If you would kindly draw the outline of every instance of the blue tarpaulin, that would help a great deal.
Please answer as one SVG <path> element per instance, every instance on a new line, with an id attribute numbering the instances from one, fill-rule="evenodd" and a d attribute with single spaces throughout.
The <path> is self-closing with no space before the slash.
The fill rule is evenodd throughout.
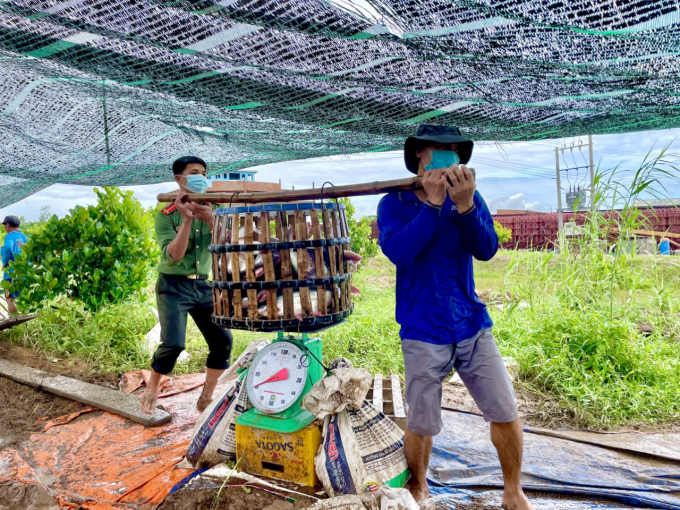
<path id="1" fill-rule="evenodd" d="M 534 434 L 524 434 L 523 486 L 531 498 L 531 491 L 541 492 L 540 499 L 550 500 L 550 494 L 560 495 L 560 501 L 547 506 L 554 508 L 584 509 L 589 508 L 621 508 L 620 504 L 633 507 L 680 510 L 680 463 L 630 454 L 596 446 Z M 441 434 L 435 438 L 428 476 L 436 501 L 454 506 L 456 502 L 464 504 L 471 501 L 499 500 L 503 483 L 502 474 L 497 455 L 489 436 L 489 426 L 481 417 L 469 414 L 443 411 L 444 428 Z"/>

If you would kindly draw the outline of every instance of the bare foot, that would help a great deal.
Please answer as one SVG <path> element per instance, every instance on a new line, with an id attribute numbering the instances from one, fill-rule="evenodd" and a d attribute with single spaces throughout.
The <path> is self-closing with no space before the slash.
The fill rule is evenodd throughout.
<path id="1" fill-rule="evenodd" d="M 207 383 L 204 384 L 202 392 L 199 398 L 197 403 L 197 407 L 198 411 L 202 413 L 210 404 L 212 401 L 212 397 L 214 389 L 213 385 Z"/>
<path id="2" fill-rule="evenodd" d="M 425 486 L 411 484 L 408 488 L 416 502 L 420 503 L 420 502 L 424 501 L 429 498 L 429 489 L 427 485 L 423 485 Z"/>
<path id="3" fill-rule="evenodd" d="M 502 508 L 506 510 L 535 510 L 535 507 L 533 505 L 522 491 L 518 493 L 504 493 L 502 503 Z"/>
<path id="4" fill-rule="evenodd" d="M 140 398 L 140 410 L 145 414 L 152 415 L 156 407 L 157 397 L 157 390 L 152 387 L 146 387 L 143 393 Z"/>

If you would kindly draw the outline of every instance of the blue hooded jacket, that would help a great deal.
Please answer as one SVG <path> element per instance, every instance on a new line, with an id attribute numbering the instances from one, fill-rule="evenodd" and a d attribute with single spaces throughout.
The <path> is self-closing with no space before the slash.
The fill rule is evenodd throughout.
<path id="1" fill-rule="evenodd" d="M 440 210 L 422 203 L 413 192 L 390 193 L 383 198 L 378 207 L 378 224 L 380 232 L 380 245 L 385 255 L 397 266 L 396 295 L 396 320 L 401 326 L 401 339 L 418 340 L 436 344 L 451 344 L 473 337 L 481 330 L 493 326 L 485 305 L 478 298 L 475 292 L 472 257 L 485 261 L 490 260 L 498 250 L 498 238 L 494 228 L 493 219 L 481 195 L 476 191 L 474 197 L 475 208 L 462 215 L 458 214 L 455 206 L 448 197 Z"/>

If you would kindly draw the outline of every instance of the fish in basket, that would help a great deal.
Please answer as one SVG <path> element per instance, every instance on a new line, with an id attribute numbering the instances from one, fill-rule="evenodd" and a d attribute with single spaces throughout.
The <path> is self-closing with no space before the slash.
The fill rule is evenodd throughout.
<path id="1" fill-rule="evenodd" d="M 352 273 L 362 258 L 350 250 L 349 231 L 344 204 L 337 203 L 319 203 L 267 204 L 217 209 L 211 249 L 213 260 L 213 275 L 214 323 L 227 328 L 269 332 L 273 331 L 306 332 L 316 331 L 345 320 L 353 311 L 352 295 L 359 292 L 352 284 Z"/>

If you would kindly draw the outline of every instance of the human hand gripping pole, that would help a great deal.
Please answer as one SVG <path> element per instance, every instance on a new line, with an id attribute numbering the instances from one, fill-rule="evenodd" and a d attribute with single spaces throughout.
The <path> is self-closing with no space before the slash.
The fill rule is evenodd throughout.
<path id="1" fill-rule="evenodd" d="M 474 177 L 466 165 L 455 165 L 445 171 L 444 185 L 446 192 L 456 207 L 459 214 L 465 214 L 474 207 L 474 200 L 475 186 Z"/>
<path id="2" fill-rule="evenodd" d="M 203 205 L 195 203 L 187 203 L 187 207 L 193 215 L 193 217 L 208 224 L 212 231 L 214 221 L 214 217 L 212 207 L 209 205 Z"/>
<path id="3" fill-rule="evenodd" d="M 436 207 L 441 207 L 446 199 L 447 190 L 445 186 L 445 182 L 446 170 L 443 169 L 427 171 L 423 177 L 422 185 L 428 201 L 428 203 Z"/>

